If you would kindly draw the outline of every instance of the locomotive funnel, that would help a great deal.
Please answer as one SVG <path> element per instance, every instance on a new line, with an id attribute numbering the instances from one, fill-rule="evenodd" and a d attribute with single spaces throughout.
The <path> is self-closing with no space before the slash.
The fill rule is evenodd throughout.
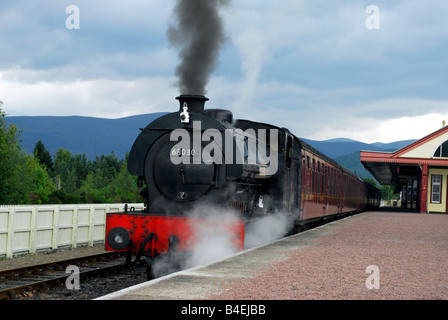
<path id="1" fill-rule="evenodd" d="M 209 100 L 209 99 L 202 95 L 181 95 L 175 98 L 180 101 L 180 110 L 181 112 L 184 106 L 184 103 L 186 103 L 188 108 L 188 112 L 196 112 L 200 113 L 204 112 L 204 106 L 205 102 Z"/>

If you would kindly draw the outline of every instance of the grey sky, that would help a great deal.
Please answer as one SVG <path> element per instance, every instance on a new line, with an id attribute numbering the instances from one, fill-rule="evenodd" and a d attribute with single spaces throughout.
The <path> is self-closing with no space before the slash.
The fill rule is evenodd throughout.
<path id="1" fill-rule="evenodd" d="M 208 107 L 231 108 L 236 118 L 248 118 L 287 127 L 298 136 L 318 140 L 345 137 L 369 142 L 419 138 L 440 128 L 443 119 L 448 120 L 448 58 L 448 2 L 441 0 L 418 1 L 414 0 L 343 1 L 279 0 L 234 0 L 220 12 L 224 18 L 227 40 L 221 51 L 218 64 L 207 86 Z M 10 115 L 81 115 L 113 118 L 160 111 L 177 111 L 175 69 L 178 64 L 177 49 L 168 43 L 167 32 L 175 1 L 148 0 L 144 1 L 49 1 L 7 1 L 3 0 L 0 6 L 0 100 L 4 102 L 3 111 Z M 76 4 L 80 13 L 80 29 L 66 29 L 66 7 Z M 365 11 L 370 4 L 379 8 L 380 29 L 368 29 L 365 22 L 372 14 Z"/>

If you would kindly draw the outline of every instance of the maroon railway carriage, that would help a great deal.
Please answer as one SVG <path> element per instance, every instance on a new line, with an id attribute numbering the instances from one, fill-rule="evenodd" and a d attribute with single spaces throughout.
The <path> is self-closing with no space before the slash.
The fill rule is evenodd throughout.
<path id="1" fill-rule="evenodd" d="M 302 174 L 300 219 L 305 221 L 322 217 L 353 212 L 358 212 L 378 207 L 380 200 L 380 193 L 378 189 L 371 185 L 363 181 L 353 173 L 343 167 L 330 158 L 324 155 L 300 139 L 302 155 L 302 163 L 301 170 Z"/>
<path id="2" fill-rule="evenodd" d="M 203 96 L 183 95 L 177 98 L 180 103 L 179 111 L 162 116 L 143 129 L 135 141 L 129 156 L 128 167 L 130 173 L 137 176 L 145 202 L 145 209 L 141 211 L 129 211 L 107 214 L 106 225 L 106 250 L 127 252 L 136 255 L 137 259 L 143 257 L 151 264 L 153 259 L 161 255 L 177 256 L 181 253 L 190 251 L 199 241 L 198 231 L 204 226 L 221 226 L 221 232 L 229 235 L 236 250 L 244 249 L 245 228 L 252 222 L 268 215 L 286 215 L 293 224 L 301 224 L 331 216 L 361 211 L 379 205 L 379 190 L 361 181 L 358 177 L 292 134 L 287 129 L 248 120 L 234 120 L 231 111 L 219 109 L 205 109 L 204 104 L 208 99 Z"/>

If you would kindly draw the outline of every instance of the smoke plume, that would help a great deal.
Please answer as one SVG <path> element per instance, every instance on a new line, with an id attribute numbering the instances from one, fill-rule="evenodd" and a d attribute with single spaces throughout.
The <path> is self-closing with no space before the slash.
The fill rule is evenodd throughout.
<path id="1" fill-rule="evenodd" d="M 175 70 L 178 77 L 178 84 L 181 94 L 197 94 L 204 95 L 206 92 L 206 87 L 211 75 L 215 68 L 218 60 L 219 51 L 225 40 L 224 25 L 219 13 L 219 9 L 228 4 L 231 0 L 177 0 L 174 12 L 175 21 L 169 27 L 167 32 L 169 41 L 175 46 L 179 48 L 180 63 Z"/>

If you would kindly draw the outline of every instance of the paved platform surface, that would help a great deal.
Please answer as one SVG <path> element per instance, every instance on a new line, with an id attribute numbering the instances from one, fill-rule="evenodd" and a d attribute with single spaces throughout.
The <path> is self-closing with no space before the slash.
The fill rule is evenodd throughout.
<path id="1" fill-rule="evenodd" d="M 263 246 L 241 252 L 229 258 L 169 275 L 99 298 L 103 300 L 170 300 L 220 299 L 255 300 L 259 299 L 278 300 L 330 299 L 448 299 L 448 214 L 424 214 L 376 211 L 358 214 Z"/>

